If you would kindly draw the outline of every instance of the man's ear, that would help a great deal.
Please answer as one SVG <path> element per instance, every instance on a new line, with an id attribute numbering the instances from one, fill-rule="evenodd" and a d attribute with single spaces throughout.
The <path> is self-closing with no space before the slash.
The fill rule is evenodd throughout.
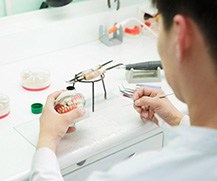
<path id="1" fill-rule="evenodd" d="M 190 47 L 191 41 L 191 37 L 189 29 L 191 27 L 187 26 L 189 25 L 188 19 L 185 17 L 181 15 L 175 15 L 173 19 L 174 28 L 175 32 L 176 54 L 179 61 L 183 60 L 186 52 L 185 50 L 186 50 Z"/>

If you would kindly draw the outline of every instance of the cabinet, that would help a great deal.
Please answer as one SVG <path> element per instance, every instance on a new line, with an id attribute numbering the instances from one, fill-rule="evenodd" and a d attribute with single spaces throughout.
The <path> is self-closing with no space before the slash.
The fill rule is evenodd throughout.
<path id="1" fill-rule="evenodd" d="M 62 169 L 62 173 L 65 181 L 70 181 L 76 178 L 77 181 L 83 181 L 93 172 L 97 170 L 105 171 L 105 170 L 109 169 L 112 165 L 117 164 L 117 163 L 131 158 L 143 152 L 153 150 L 157 150 L 161 149 L 162 142 L 163 138 L 163 136 L 162 132 L 160 132 L 148 138 L 132 144 L 127 146 L 125 145 L 120 146 L 112 149 L 100 154 L 86 160 L 84 160 L 76 164 L 64 169 Z"/>

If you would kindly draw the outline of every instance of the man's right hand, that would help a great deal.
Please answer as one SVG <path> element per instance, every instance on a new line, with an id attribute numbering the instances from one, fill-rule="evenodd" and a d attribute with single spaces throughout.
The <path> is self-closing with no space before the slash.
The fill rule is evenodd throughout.
<path id="1" fill-rule="evenodd" d="M 142 120 L 144 121 L 151 120 L 157 124 L 158 124 L 158 121 L 155 115 L 159 115 L 162 119 L 170 125 L 172 126 L 179 125 L 180 122 L 184 115 L 174 107 L 167 97 L 161 98 L 159 97 L 166 95 L 161 89 L 145 88 L 141 88 L 134 93 L 134 106 L 135 110 L 139 113 Z"/>

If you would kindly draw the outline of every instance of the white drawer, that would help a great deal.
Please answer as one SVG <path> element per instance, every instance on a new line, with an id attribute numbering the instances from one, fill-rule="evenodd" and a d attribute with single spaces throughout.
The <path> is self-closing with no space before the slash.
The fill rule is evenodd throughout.
<path id="1" fill-rule="evenodd" d="M 114 148 L 111 150 L 109 150 L 107 156 L 101 157 L 101 159 L 97 158 L 95 160 L 91 158 L 80 162 L 75 166 L 74 164 L 70 167 L 63 169 L 62 172 L 65 181 L 69 181 L 74 179 L 75 177 L 77 181 L 82 181 L 86 179 L 93 171 L 98 170 L 106 170 L 110 168 L 113 165 L 117 163 L 126 159 L 128 159 L 144 151 L 157 150 L 162 148 L 163 134 L 162 132 L 155 135 L 153 136 L 136 143 L 133 144 L 127 147 L 123 148 L 119 150 Z M 92 159 L 92 162 L 88 161 Z"/>

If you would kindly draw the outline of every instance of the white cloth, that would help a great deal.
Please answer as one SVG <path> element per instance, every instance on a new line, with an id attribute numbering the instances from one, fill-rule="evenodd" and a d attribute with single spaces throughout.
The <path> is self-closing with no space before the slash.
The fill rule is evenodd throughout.
<path id="1" fill-rule="evenodd" d="M 205 181 L 203 180 L 213 181 L 217 181 L 217 130 L 212 130 L 212 129 L 196 127 L 181 126 L 169 128 L 164 132 L 170 141 L 168 143 L 161 151 L 155 151 L 145 152 L 128 160 L 118 164 L 106 172 L 95 172 L 89 177 L 88 181 L 154 181 L 195 181 Z M 37 150 L 33 165 L 32 175 L 30 180 L 38 181 L 51 180 L 62 180 L 62 179 L 55 155 L 48 149 L 42 149 Z"/>
<path id="2" fill-rule="evenodd" d="M 32 169 L 31 175 L 29 180 L 40 181 L 59 181 L 63 181 L 62 174 L 61 176 L 59 165 L 55 154 L 51 149 L 44 147 L 46 148 L 41 148 L 37 150 L 34 156 L 32 163 Z"/>
<path id="3" fill-rule="evenodd" d="M 190 119 L 188 115 L 184 115 L 184 116 L 181 120 L 179 124 L 180 125 L 185 125 L 190 126 Z"/>

